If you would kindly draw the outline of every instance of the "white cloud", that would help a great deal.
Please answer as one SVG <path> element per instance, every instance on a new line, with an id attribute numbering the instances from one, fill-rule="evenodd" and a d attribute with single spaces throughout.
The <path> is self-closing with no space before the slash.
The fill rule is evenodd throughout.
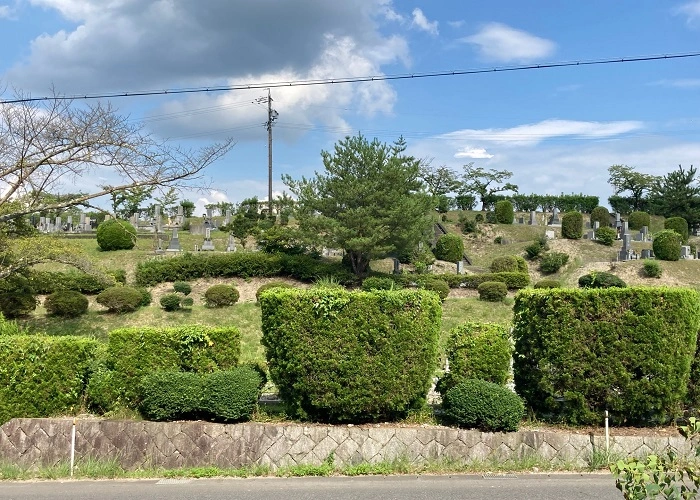
<path id="1" fill-rule="evenodd" d="M 651 83 L 650 85 L 670 87 L 677 88 L 689 89 L 700 88 L 700 79 L 677 79 L 671 80 L 667 79 L 663 79 Z"/>
<path id="2" fill-rule="evenodd" d="M 461 158 L 484 159 L 489 159 L 494 157 L 494 155 L 488 153 L 485 148 L 480 148 L 464 147 L 459 150 L 454 156 L 456 158 Z"/>
<path id="3" fill-rule="evenodd" d="M 381 0 L 380 3 L 380 11 L 385 19 L 388 21 L 403 23 L 406 21 L 405 17 L 401 14 L 400 14 L 393 8 L 393 4 L 392 0 Z"/>
<path id="4" fill-rule="evenodd" d="M 482 56 L 486 59 L 501 62 L 526 62 L 551 56 L 555 52 L 556 44 L 549 40 L 535 36 L 524 31 L 513 28 L 501 23 L 489 23 L 477 33 L 460 40 L 477 46 Z"/>
<path id="5" fill-rule="evenodd" d="M 688 23 L 700 18 L 700 0 L 693 0 L 695 1 L 688 2 L 675 8 L 674 11 L 675 13 L 687 16 Z"/>
<path id="6" fill-rule="evenodd" d="M 12 15 L 12 8 L 8 5 L 0 5 L 0 19 L 6 18 L 10 18 Z"/>
<path id="7" fill-rule="evenodd" d="M 415 27 L 432 35 L 436 36 L 439 34 L 438 27 L 438 21 L 429 21 L 425 15 L 420 8 L 415 8 L 412 13 L 413 18 L 411 26 Z"/>
<path id="8" fill-rule="evenodd" d="M 465 23 L 465 21 L 463 20 L 458 20 L 456 21 L 448 21 L 448 25 L 453 28 L 458 28 L 462 27 Z"/>

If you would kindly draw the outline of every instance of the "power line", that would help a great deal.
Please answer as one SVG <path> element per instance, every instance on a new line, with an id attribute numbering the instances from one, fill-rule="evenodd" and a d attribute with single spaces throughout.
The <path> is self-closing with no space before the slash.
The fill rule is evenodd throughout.
<path id="1" fill-rule="evenodd" d="M 21 98 L 9 100 L 0 100 L 0 103 L 7 104 L 42 101 L 104 99 L 123 97 L 135 97 L 219 92 L 305 86 L 329 85 L 336 84 L 403 80 L 496 73 L 546 69 L 580 66 L 587 66 L 689 58 L 700 57 L 700 52 L 656 55 L 576 61 L 570 61 L 525 65 L 475 69 L 450 70 L 431 72 L 339 78 L 335 78 L 270 82 L 220 86 L 185 88 L 166 90 L 155 90 L 62 96 L 50 96 Z"/>

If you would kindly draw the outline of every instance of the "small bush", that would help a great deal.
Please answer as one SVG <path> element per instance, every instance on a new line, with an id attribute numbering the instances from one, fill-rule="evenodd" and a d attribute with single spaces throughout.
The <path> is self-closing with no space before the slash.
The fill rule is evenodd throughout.
<path id="1" fill-rule="evenodd" d="M 139 411 L 148 419 L 158 421 L 192 418 L 196 416 L 201 404 L 203 389 L 202 379 L 197 373 L 170 371 L 150 373 L 143 377 L 140 386 L 140 400 Z"/>
<path id="2" fill-rule="evenodd" d="M 599 206 L 594 208 L 590 215 L 591 227 L 593 227 L 595 221 L 599 222 L 599 229 L 605 227 L 610 227 L 610 213 L 606 207 Z"/>
<path id="3" fill-rule="evenodd" d="M 513 224 L 514 218 L 514 211 L 513 206 L 511 202 L 507 200 L 503 200 L 496 202 L 494 212 L 495 210 L 495 219 L 498 224 Z"/>
<path id="4" fill-rule="evenodd" d="M 461 213 L 459 217 L 459 222 L 461 229 L 464 234 L 472 234 L 478 232 L 478 222 L 474 219 L 466 216 Z"/>
<path id="5" fill-rule="evenodd" d="M 572 212 L 574 211 L 565 213 L 562 217 L 562 237 L 569 239 L 580 239 L 583 235 L 583 215 L 579 212 Z"/>
<path id="6" fill-rule="evenodd" d="M 650 259 L 645 259 L 643 262 L 643 271 L 645 276 L 652 278 L 660 278 L 662 275 L 662 270 L 660 265 L 658 261 Z"/>
<path id="7" fill-rule="evenodd" d="M 538 242 L 534 242 L 529 245 L 525 247 L 525 251 L 529 259 L 533 260 L 539 258 L 544 251 L 543 246 Z"/>
<path id="8" fill-rule="evenodd" d="M 363 280 L 361 288 L 363 291 L 384 290 L 390 290 L 399 289 L 400 287 L 395 281 L 390 278 L 386 277 L 369 277 Z"/>
<path id="9" fill-rule="evenodd" d="M 569 258 L 568 254 L 560 252 L 547 252 L 542 258 L 540 262 L 540 268 L 541 272 L 549 274 L 556 273 L 567 263 Z"/>
<path id="10" fill-rule="evenodd" d="M 153 299 L 150 291 L 143 287 L 137 287 L 139 288 L 134 288 L 139 292 L 141 296 L 141 300 L 140 301 L 139 306 L 143 307 L 147 307 L 151 304 Z"/>
<path id="11" fill-rule="evenodd" d="M 187 297 L 182 298 L 181 303 L 180 303 L 182 307 L 186 307 L 190 308 L 192 307 L 194 303 L 194 299 L 191 297 L 187 296 Z"/>
<path id="12" fill-rule="evenodd" d="M 617 231 L 611 227 L 606 226 L 604 227 L 600 227 L 595 233 L 596 241 L 601 244 L 607 246 L 612 246 L 617 236 Z"/>
<path id="13" fill-rule="evenodd" d="M 492 302 L 501 302 L 507 295 L 507 288 L 505 283 L 499 282 L 484 282 L 479 285 L 477 289 L 480 300 Z"/>
<path id="14" fill-rule="evenodd" d="M 219 371 L 206 375 L 203 386 L 203 395 L 200 410 L 214 420 L 228 422 L 248 420 L 257 404 L 262 380 L 260 374 L 254 369 L 248 366 L 242 366 L 229 371 Z"/>
<path id="15" fill-rule="evenodd" d="M 102 222 L 98 227 L 96 233 L 97 244 L 103 251 L 124 250 L 132 249 L 135 245 L 136 237 L 136 230 L 129 222 L 112 219 Z"/>
<path id="16" fill-rule="evenodd" d="M 634 211 L 629 215 L 628 220 L 628 224 L 629 228 L 636 231 L 641 230 L 645 225 L 648 229 L 651 225 L 651 221 L 649 213 L 640 211 Z"/>
<path id="17" fill-rule="evenodd" d="M 95 300 L 99 304 L 107 308 L 109 312 L 120 313 L 133 312 L 141 306 L 145 300 L 143 291 L 132 287 L 127 287 L 121 286 L 109 288 L 98 294 Z M 149 304 L 150 302 L 150 292 L 149 295 Z"/>
<path id="18" fill-rule="evenodd" d="M 493 383 L 480 380 L 467 380 L 448 390 L 443 399 L 443 407 L 445 416 L 460 427 L 477 428 L 487 432 L 516 432 L 525 414 L 525 410 L 523 402 L 519 396 L 508 389 Z"/>
<path id="19" fill-rule="evenodd" d="M 97 294 L 109 286 L 111 286 L 111 282 L 107 279 L 90 274 L 72 270 L 64 272 L 58 271 L 43 271 L 31 270 L 28 275 L 29 285 L 34 293 L 42 295 L 48 295 L 56 291 L 69 290 L 77 291 L 87 295 Z M 112 275 L 116 282 L 123 277 L 124 270 L 117 270 L 106 274 Z"/>
<path id="20" fill-rule="evenodd" d="M 420 288 L 427 290 L 432 291 L 438 294 L 442 303 L 446 300 L 449 294 L 450 290 L 449 284 L 445 280 L 434 278 L 423 280 L 419 283 Z"/>
<path id="21" fill-rule="evenodd" d="M 180 293 L 186 296 L 187 296 L 191 293 L 192 289 L 190 284 L 186 282 L 182 281 L 178 281 L 174 282 L 173 287 L 174 292 Z"/>
<path id="22" fill-rule="evenodd" d="M 480 223 L 485 221 L 484 215 L 481 213 L 477 213 L 474 218 L 474 219 L 476 223 Z"/>
<path id="23" fill-rule="evenodd" d="M 464 249 L 464 245 L 461 237 L 452 233 L 440 236 L 436 243 L 434 253 L 436 259 L 451 262 L 457 262 L 463 260 Z"/>
<path id="24" fill-rule="evenodd" d="M 269 290 L 275 288 L 294 288 L 293 285 L 280 281 L 274 281 L 262 285 L 257 289 L 256 294 L 256 300 L 259 301 L 261 295 L 264 291 Z"/>
<path id="25" fill-rule="evenodd" d="M 0 312 L 7 318 L 12 319 L 27 316 L 37 308 L 37 298 L 33 293 L 25 291 L 18 291 L 20 292 L 4 293 L 0 293 Z"/>
<path id="26" fill-rule="evenodd" d="M 182 298 L 179 294 L 173 293 L 169 293 L 162 296 L 160 300 L 160 304 L 163 309 L 170 312 L 178 310 L 181 308 L 181 302 Z"/>
<path id="27" fill-rule="evenodd" d="M 668 261 L 677 261 L 680 259 L 682 236 L 675 230 L 667 229 L 654 234 L 652 246 L 654 254 L 657 259 Z"/>
<path id="28" fill-rule="evenodd" d="M 528 273 L 528 267 L 526 261 L 521 256 L 501 256 L 503 257 L 498 257 L 493 260 L 489 268 L 492 273 L 505 272 L 517 272 Z"/>
<path id="29" fill-rule="evenodd" d="M 207 307 L 225 307 L 234 305 L 238 300 L 240 295 L 238 291 L 234 286 L 222 284 L 215 285 L 206 290 L 204 297 L 205 303 Z"/>
<path id="30" fill-rule="evenodd" d="M 87 297 L 78 292 L 68 290 L 56 292 L 46 297 L 44 304 L 47 314 L 51 316 L 57 316 L 67 318 L 74 318 L 82 315 L 87 312 L 89 303 Z"/>
<path id="31" fill-rule="evenodd" d="M 551 279 L 543 279 L 534 284 L 534 288 L 538 289 L 542 289 L 561 288 L 562 285 L 559 281 Z"/>
<path id="32" fill-rule="evenodd" d="M 7 320 L 0 312 L 0 336 L 18 335 L 23 333 L 23 331 L 16 321 L 12 320 Z"/>
<path id="33" fill-rule="evenodd" d="M 591 272 L 591 273 L 581 276 L 578 281 L 579 287 L 584 288 L 624 288 L 628 286 L 623 280 L 613 274 L 606 272 Z"/>
<path id="34" fill-rule="evenodd" d="M 664 220 L 664 229 L 669 230 L 674 230 L 681 236 L 681 240 L 683 244 L 687 244 L 689 237 L 689 229 L 687 221 L 681 217 L 672 217 Z"/>

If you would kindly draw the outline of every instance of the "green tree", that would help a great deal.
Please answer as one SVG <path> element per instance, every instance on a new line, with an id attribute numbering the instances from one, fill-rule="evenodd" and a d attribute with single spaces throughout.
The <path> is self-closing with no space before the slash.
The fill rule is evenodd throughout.
<path id="1" fill-rule="evenodd" d="M 183 208 L 183 214 L 185 218 L 188 218 L 193 216 L 195 208 L 195 203 L 190 200 L 185 199 L 180 202 L 180 206 L 184 207 Z"/>
<path id="2" fill-rule="evenodd" d="M 482 210 L 486 210 L 489 205 L 489 199 L 494 199 L 493 195 L 500 192 L 511 191 L 517 193 L 518 186 L 506 181 L 512 177 L 512 172 L 505 170 L 499 170 L 491 169 L 487 170 L 482 167 L 475 167 L 472 162 L 464 166 L 464 172 L 462 176 L 462 183 L 460 189 L 460 194 L 473 194 L 479 196 L 482 206 Z"/>
<path id="3" fill-rule="evenodd" d="M 674 217 L 681 217 L 686 220 L 690 228 L 695 229 L 700 225 L 700 189 L 695 178 L 697 171 L 692 165 L 687 171 L 680 165 L 677 169 L 656 180 L 652 189 L 650 197 L 651 212 L 657 215 L 662 215 L 667 218 Z"/>
<path id="4" fill-rule="evenodd" d="M 344 249 L 355 274 L 364 276 L 369 270 L 370 260 L 414 247 L 421 241 L 432 226 L 432 197 L 424 191 L 420 176 L 420 161 L 405 154 L 406 144 L 402 137 L 391 146 L 375 140 L 371 141 L 359 134 L 337 142 L 333 152 L 322 151 L 321 155 L 325 169 L 324 173 L 316 173 L 314 178 L 296 181 L 285 175 L 283 179 L 297 199 L 296 214 L 301 230 L 310 235 L 316 235 L 326 246 Z"/>
<path id="5" fill-rule="evenodd" d="M 113 190 L 111 186 L 105 185 L 100 188 L 110 192 L 111 208 L 113 214 L 117 217 L 124 219 L 131 217 L 133 213 L 138 212 L 144 202 L 150 198 L 155 188 L 148 186 L 139 186 L 132 188 L 117 190 Z"/>
<path id="6" fill-rule="evenodd" d="M 655 176 L 638 172 L 632 167 L 625 165 L 613 165 L 608 168 L 609 176 L 608 183 L 614 188 L 614 195 L 618 195 L 629 192 L 627 199 L 630 205 L 631 211 L 639 211 L 645 209 L 645 195 L 651 191 L 658 178 Z"/>

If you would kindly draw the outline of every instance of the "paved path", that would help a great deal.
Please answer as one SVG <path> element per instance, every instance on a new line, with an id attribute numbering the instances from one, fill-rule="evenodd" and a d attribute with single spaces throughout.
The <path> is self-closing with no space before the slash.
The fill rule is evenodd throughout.
<path id="1" fill-rule="evenodd" d="M 297 478 L 214 479 L 196 480 L 70 481 L 22 482 L 0 482 L 0 498 L 4 500 L 56 500 L 60 499 L 83 500 L 91 499 L 108 500 L 124 499 L 145 500 L 259 500 L 264 499 L 285 500 L 348 500 L 371 499 L 394 500 L 520 499 L 537 500 L 621 499 L 621 494 L 615 487 L 613 477 L 607 474 L 559 474 L 555 475 L 512 475 L 485 477 L 474 475 L 444 476 L 421 476 Z"/>

